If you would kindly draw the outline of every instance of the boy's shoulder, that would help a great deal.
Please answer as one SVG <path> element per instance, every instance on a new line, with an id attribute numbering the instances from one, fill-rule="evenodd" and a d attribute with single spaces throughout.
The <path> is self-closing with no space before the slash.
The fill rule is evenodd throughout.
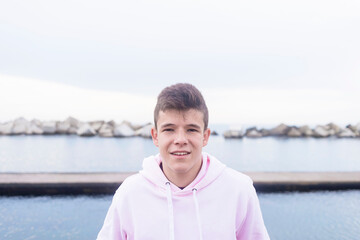
<path id="1" fill-rule="evenodd" d="M 115 195 L 117 195 L 125 193 L 130 193 L 133 191 L 137 191 L 143 187 L 144 183 L 144 178 L 138 173 L 136 173 L 126 178 L 121 184 L 116 191 Z"/>
<path id="2" fill-rule="evenodd" d="M 222 183 L 237 189 L 241 190 L 252 191 L 254 187 L 252 179 L 247 175 L 243 173 L 228 167 L 227 166 L 223 172 L 223 173 L 219 179 Z"/>
<path id="3" fill-rule="evenodd" d="M 215 157 L 205 152 L 204 151 L 204 156 L 209 158 L 210 164 L 210 168 L 208 168 L 213 170 L 211 172 L 209 169 L 210 174 L 214 175 L 218 175 L 218 173 L 221 179 L 223 180 L 235 183 L 239 183 L 248 184 L 252 185 L 252 181 L 250 177 L 243 173 L 229 167 L 224 164 L 219 160 Z"/>
<path id="4" fill-rule="evenodd" d="M 224 174 L 230 179 L 234 181 L 237 181 L 244 182 L 252 184 L 253 183 L 251 178 L 247 175 L 243 173 L 228 167 L 226 167 L 225 171 L 224 169 Z"/>

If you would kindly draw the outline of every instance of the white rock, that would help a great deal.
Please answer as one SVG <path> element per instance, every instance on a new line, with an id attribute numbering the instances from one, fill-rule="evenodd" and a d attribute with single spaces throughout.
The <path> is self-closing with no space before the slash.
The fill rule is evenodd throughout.
<path id="1" fill-rule="evenodd" d="M 14 125 L 25 125 L 29 124 L 29 121 L 22 117 L 18 118 L 14 120 Z"/>
<path id="2" fill-rule="evenodd" d="M 274 128 L 270 129 L 270 135 L 278 136 L 285 135 L 289 128 L 288 126 L 284 124 L 281 124 L 279 125 Z"/>
<path id="3" fill-rule="evenodd" d="M 111 137 L 115 136 L 113 134 L 113 127 L 107 123 L 104 123 L 99 130 L 99 136 L 104 137 Z"/>
<path id="4" fill-rule="evenodd" d="M 113 129 L 115 127 L 116 123 L 114 120 L 110 120 L 112 121 L 108 121 L 107 124 L 111 126 Z"/>
<path id="5" fill-rule="evenodd" d="M 336 135 L 336 130 L 334 129 L 330 129 L 328 130 L 329 136 L 333 136 Z"/>
<path id="6" fill-rule="evenodd" d="M 302 125 L 299 129 L 299 130 L 301 133 L 303 135 L 307 137 L 309 137 L 313 136 L 313 132 L 312 130 L 309 126 L 305 125 L 303 127 Z"/>
<path id="7" fill-rule="evenodd" d="M 134 131 L 135 131 L 143 127 L 145 125 L 140 124 L 135 124 L 125 120 L 121 123 L 124 123 L 131 127 Z M 151 124 L 150 122 L 149 124 Z M 148 124 L 144 124 L 146 125 Z"/>
<path id="8" fill-rule="evenodd" d="M 14 125 L 12 121 L 11 122 L 1 123 L 0 124 L 0 134 L 7 135 L 8 135 L 12 134 L 12 130 L 13 126 Z"/>
<path id="9" fill-rule="evenodd" d="M 79 128 L 81 124 L 80 121 L 75 118 L 70 116 L 70 117 L 67 118 L 64 122 L 68 123 L 68 125 L 69 123 L 71 127 Z"/>
<path id="10" fill-rule="evenodd" d="M 67 118 L 63 123 L 69 124 L 70 126 L 67 131 L 68 134 L 77 134 L 77 131 L 82 124 L 85 124 L 81 122 L 75 118 L 70 116 L 70 117 Z"/>
<path id="11" fill-rule="evenodd" d="M 212 130 L 210 135 L 217 136 L 219 135 L 217 131 L 213 130 Z"/>
<path id="12" fill-rule="evenodd" d="M 287 134 L 288 137 L 301 137 L 302 135 L 302 133 L 297 128 L 293 127 L 291 127 Z"/>
<path id="13" fill-rule="evenodd" d="M 89 125 L 91 124 L 85 123 L 81 125 L 77 131 L 77 135 L 82 136 L 94 136 L 96 135 L 96 131 Z"/>
<path id="14" fill-rule="evenodd" d="M 38 135 L 43 134 L 43 130 L 37 125 L 32 122 L 30 122 L 29 128 L 27 130 L 26 134 L 30 135 L 31 134 Z"/>
<path id="15" fill-rule="evenodd" d="M 20 125 L 14 125 L 12 130 L 12 134 L 17 135 L 25 134 L 26 133 L 28 128 L 27 127 L 26 125 L 22 125 L 18 124 Z"/>
<path id="16" fill-rule="evenodd" d="M 18 135 L 22 134 L 26 134 L 31 123 L 24 118 L 19 118 L 15 120 L 14 121 L 14 126 L 13 124 L 12 134 Z"/>
<path id="17" fill-rule="evenodd" d="M 55 134 L 56 132 L 56 122 L 54 121 L 44 121 L 42 124 L 43 135 L 44 134 Z"/>
<path id="18" fill-rule="evenodd" d="M 333 130 L 334 131 L 330 131 L 330 135 L 335 135 L 339 133 L 340 133 L 341 129 L 339 126 L 333 123 L 330 123 L 326 125 L 325 128 L 329 130 Z"/>
<path id="19" fill-rule="evenodd" d="M 114 137 L 130 137 L 135 135 L 135 131 L 125 122 L 123 122 L 123 123 L 115 125 L 114 132 L 113 130 Z"/>
<path id="20" fill-rule="evenodd" d="M 252 138 L 257 138 L 262 137 L 262 134 L 258 131 L 256 129 L 253 129 L 249 130 L 246 134 L 247 137 Z"/>
<path id="21" fill-rule="evenodd" d="M 262 128 L 262 129 L 259 130 L 259 131 L 263 137 L 270 136 L 270 130 Z"/>
<path id="22" fill-rule="evenodd" d="M 63 121 L 65 122 L 57 122 L 56 125 L 56 133 L 63 134 L 68 134 L 69 132 L 69 130 L 71 126 L 69 122 Z"/>
<path id="23" fill-rule="evenodd" d="M 70 128 L 68 130 L 68 134 L 77 134 L 78 127 L 70 126 Z"/>
<path id="24" fill-rule="evenodd" d="M 37 119 L 32 119 L 34 120 L 31 120 L 30 124 L 33 124 L 39 127 L 43 126 L 42 125 L 42 122 L 41 121 Z"/>
<path id="25" fill-rule="evenodd" d="M 97 132 L 99 131 L 101 127 L 104 123 L 104 121 L 93 121 L 89 122 L 90 126 Z"/>
<path id="26" fill-rule="evenodd" d="M 149 125 L 146 125 L 136 131 L 135 130 L 135 135 L 138 136 L 140 136 L 145 138 L 149 138 L 153 137 L 151 135 L 151 128 L 154 126 L 151 124 L 147 124 Z"/>
<path id="27" fill-rule="evenodd" d="M 356 137 L 356 133 L 354 133 L 351 129 L 347 128 L 343 129 L 341 129 L 341 130 L 337 135 L 338 137 L 343 138 L 351 138 Z"/>
<path id="28" fill-rule="evenodd" d="M 357 125 L 356 123 L 356 128 L 358 133 L 360 134 L 360 121 Z"/>
<path id="29" fill-rule="evenodd" d="M 357 125 L 352 125 L 350 124 L 346 126 L 346 128 L 351 130 L 352 131 L 357 135 L 359 133 L 359 129 L 358 129 Z"/>
<path id="30" fill-rule="evenodd" d="M 223 134 L 224 137 L 227 138 L 242 138 L 244 135 L 243 131 L 241 130 L 230 129 L 230 130 L 225 131 Z"/>
<path id="31" fill-rule="evenodd" d="M 318 125 L 314 130 L 314 137 L 329 137 L 330 135 L 329 131 L 326 130 L 324 126 L 322 126 Z"/>

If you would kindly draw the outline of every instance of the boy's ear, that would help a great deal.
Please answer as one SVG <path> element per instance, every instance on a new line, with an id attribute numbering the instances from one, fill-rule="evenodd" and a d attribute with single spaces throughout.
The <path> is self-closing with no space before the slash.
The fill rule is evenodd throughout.
<path id="1" fill-rule="evenodd" d="M 157 131 L 155 127 L 152 127 L 151 130 L 151 134 L 154 145 L 158 147 L 158 135 Z"/>
<path id="2" fill-rule="evenodd" d="M 208 128 L 204 131 L 204 135 L 203 138 L 204 136 L 203 141 L 203 146 L 204 148 L 207 144 L 211 133 L 211 130 Z"/>

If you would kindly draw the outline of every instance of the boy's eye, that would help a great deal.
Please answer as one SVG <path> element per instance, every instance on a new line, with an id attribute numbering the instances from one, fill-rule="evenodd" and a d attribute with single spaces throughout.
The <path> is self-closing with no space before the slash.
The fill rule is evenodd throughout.
<path id="1" fill-rule="evenodd" d="M 197 132 L 199 130 L 195 129 L 188 129 L 188 131 L 193 132 Z"/>
<path id="2" fill-rule="evenodd" d="M 164 132 L 169 131 L 173 131 L 173 129 L 169 128 L 165 128 L 167 129 L 163 129 Z"/>

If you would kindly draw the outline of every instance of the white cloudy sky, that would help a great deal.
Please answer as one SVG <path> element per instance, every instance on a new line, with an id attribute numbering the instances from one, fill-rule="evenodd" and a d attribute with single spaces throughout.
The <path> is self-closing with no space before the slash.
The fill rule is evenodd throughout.
<path id="1" fill-rule="evenodd" d="M 342 124 L 360 122 L 360 44 L 360 1 L 325 1 L 321 0 L 287 1 L 242 1 L 236 0 L 208 1 L 75 1 L 13 1 L 0 2 L 0 121 L 10 120 L 19 116 L 44 119 L 62 119 L 72 115 L 84 120 L 101 119 L 129 120 L 140 122 L 151 121 L 153 108 L 158 93 L 165 86 L 178 82 L 190 82 L 200 88 L 208 103 L 212 122 L 223 123 L 276 123 L 283 122 L 291 124 L 336 122 Z"/>

